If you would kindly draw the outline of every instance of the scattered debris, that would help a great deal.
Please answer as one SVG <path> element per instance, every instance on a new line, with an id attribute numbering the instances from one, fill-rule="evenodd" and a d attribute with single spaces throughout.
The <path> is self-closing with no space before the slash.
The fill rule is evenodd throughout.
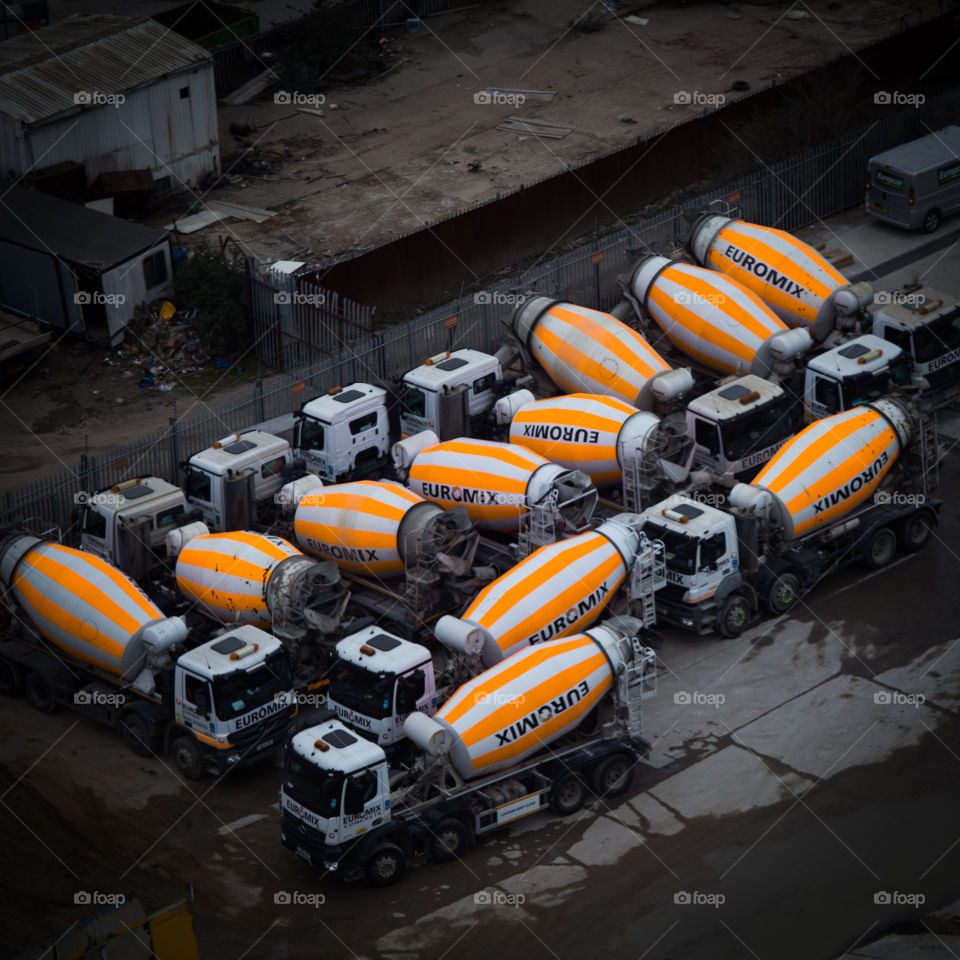
<path id="1" fill-rule="evenodd" d="M 252 814 L 241 818 L 228 824 L 225 824 L 218 829 L 219 836 L 225 836 L 233 833 L 237 830 L 263 821 L 267 819 L 266 814 Z"/>
<path id="2" fill-rule="evenodd" d="M 220 101 L 226 105 L 237 106 L 247 103 L 280 79 L 277 73 L 272 68 L 268 68 L 225 97 Z"/>
<path id="3" fill-rule="evenodd" d="M 805 10 L 796 9 L 790 11 L 785 15 L 787 19 L 795 21 L 807 20 L 811 19 L 809 12 Z"/>
<path id="4" fill-rule="evenodd" d="M 512 132 L 518 132 L 530 134 L 538 137 L 554 139 L 562 139 L 574 130 L 574 126 L 569 124 L 538 119 L 526 119 L 521 117 L 513 116 L 497 125 L 496 129 Z"/>
<path id="5" fill-rule="evenodd" d="M 638 121 L 626 114 L 621 114 L 616 117 L 618 122 L 629 124 L 634 124 Z"/>
<path id="6" fill-rule="evenodd" d="M 634 15 L 630 15 L 624 18 L 624 22 L 633 25 L 646 26 L 649 22 L 649 18 L 641 17 Z"/>
<path id="7" fill-rule="evenodd" d="M 536 100 L 548 102 L 552 100 L 556 95 L 556 91 L 548 90 L 532 90 L 516 88 L 495 87 L 491 86 L 485 88 L 481 93 L 486 94 L 492 97 L 505 96 L 503 97 L 513 96 L 519 98 L 524 98 L 520 102 L 527 100 Z"/>

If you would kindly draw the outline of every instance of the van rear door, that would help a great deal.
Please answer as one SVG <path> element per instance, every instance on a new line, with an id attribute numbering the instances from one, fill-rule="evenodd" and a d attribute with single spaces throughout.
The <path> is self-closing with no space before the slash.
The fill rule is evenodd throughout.
<path id="1" fill-rule="evenodd" d="M 907 227 L 911 226 L 910 217 L 909 191 L 911 184 L 909 175 L 872 161 L 869 168 L 870 182 L 867 198 L 867 211 L 885 221 Z"/>

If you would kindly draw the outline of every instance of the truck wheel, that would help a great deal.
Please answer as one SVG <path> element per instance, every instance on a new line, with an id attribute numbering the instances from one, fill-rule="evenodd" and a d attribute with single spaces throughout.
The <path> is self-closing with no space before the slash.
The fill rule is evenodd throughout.
<path id="1" fill-rule="evenodd" d="M 148 757 L 153 755 L 153 741 L 147 721 L 136 712 L 128 712 L 121 717 L 120 724 L 121 734 L 126 745 L 138 756 Z"/>
<path id="2" fill-rule="evenodd" d="M 378 887 L 387 887 L 399 881 L 405 872 L 407 862 L 406 857 L 400 847 L 391 843 L 386 843 L 376 848 L 367 860 L 365 870 L 366 876 L 371 885 Z"/>
<path id="3" fill-rule="evenodd" d="M 471 835 L 469 830 L 463 822 L 451 817 L 447 817 L 440 820 L 432 829 L 432 834 L 429 846 L 430 858 L 437 862 L 447 862 L 458 858 L 468 850 L 471 844 Z"/>
<path id="4" fill-rule="evenodd" d="M 743 632 L 749 621 L 751 613 L 750 607 L 746 599 L 741 594 L 731 594 L 724 603 L 716 627 L 718 633 L 724 638 L 731 639 L 739 637 Z"/>
<path id="5" fill-rule="evenodd" d="M 550 806 L 555 813 L 561 816 L 571 815 L 579 810 L 586 801 L 587 794 L 585 785 L 582 780 L 576 773 L 566 772 L 555 781 L 550 796 Z"/>
<path id="6" fill-rule="evenodd" d="M 0 695 L 11 697 L 19 696 L 23 688 L 23 676 L 20 667 L 16 664 L 4 659 L 0 659 Z"/>
<path id="7" fill-rule="evenodd" d="M 619 796 L 627 791 L 633 779 L 636 763 L 632 757 L 625 753 L 616 753 L 600 761 L 593 770 L 591 784 L 594 792 L 601 798 L 613 798 Z"/>
<path id="8" fill-rule="evenodd" d="M 57 706 L 56 695 L 52 682 L 38 672 L 29 672 L 24 681 L 24 694 L 27 701 L 32 707 L 42 713 L 53 713 Z"/>
<path id="9" fill-rule="evenodd" d="M 171 747 L 175 763 L 179 771 L 187 778 L 193 780 L 200 779 L 204 773 L 204 765 L 201 751 L 195 739 L 188 735 L 179 735 L 173 742 Z"/>
<path id="10" fill-rule="evenodd" d="M 941 221 L 941 214 L 939 210 L 935 208 L 926 212 L 923 222 L 923 228 L 925 232 L 931 233 L 937 230 Z"/>
<path id="11" fill-rule="evenodd" d="M 771 588 L 765 604 L 770 612 L 776 615 L 783 614 L 795 604 L 799 598 L 800 589 L 799 580 L 795 574 L 787 572 L 777 578 Z"/>
<path id="12" fill-rule="evenodd" d="M 887 527 L 881 527 L 872 534 L 868 542 L 865 554 L 866 563 L 873 569 L 880 569 L 890 564 L 896 555 L 897 545 L 897 538 L 891 529 Z"/>
<path id="13" fill-rule="evenodd" d="M 929 541 L 932 535 L 932 527 L 929 516 L 924 513 L 918 513 L 903 521 L 899 529 L 899 539 L 904 548 L 911 553 L 923 548 Z"/>

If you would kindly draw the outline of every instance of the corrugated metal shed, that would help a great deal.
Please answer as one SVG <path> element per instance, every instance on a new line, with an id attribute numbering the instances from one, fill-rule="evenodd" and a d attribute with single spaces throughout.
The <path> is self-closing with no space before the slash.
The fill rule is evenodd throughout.
<path id="1" fill-rule="evenodd" d="M 59 23 L 0 43 L 0 113 L 28 125 L 42 123 L 58 116 L 84 109 L 74 101 L 78 92 L 94 92 L 104 95 L 121 94 L 170 75 L 194 68 L 211 60 L 209 52 L 171 30 L 148 18 L 74 14 Z"/>

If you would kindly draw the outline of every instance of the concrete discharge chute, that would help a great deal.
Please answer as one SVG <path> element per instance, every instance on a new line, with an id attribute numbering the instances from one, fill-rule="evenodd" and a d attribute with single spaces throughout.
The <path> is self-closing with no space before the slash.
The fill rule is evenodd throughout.
<path id="1" fill-rule="evenodd" d="M 642 258 L 631 275 L 625 293 L 640 316 L 649 315 L 679 350 L 715 372 L 725 374 L 756 374 L 762 377 L 785 376 L 790 373 L 797 359 L 813 345 L 810 335 L 806 330 L 790 330 L 755 294 L 726 276 L 680 261 L 657 255 Z"/>
<path id="2" fill-rule="evenodd" d="M 542 547 L 484 588 L 459 619 L 446 615 L 438 621 L 434 632 L 439 640 L 455 650 L 479 651 L 483 666 L 489 667 L 529 645 L 562 637 L 583 629 L 599 617 L 623 582 L 637 554 L 640 536 L 624 517 L 605 521 L 597 530 Z"/>
<path id="3" fill-rule="evenodd" d="M 609 314 L 563 301 L 556 301 L 544 296 L 535 296 L 526 300 L 514 313 L 510 324 L 521 343 L 533 354 L 559 388 L 569 393 L 586 392 L 619 398 L 643 410 L 651 410 L 656 402 L 669 403 L 691 389 L 693 382 L 689 369 L 673 370 L 641 335 Z"/>
<path id="4" fill-rule="evenodd" d="M 785 231 L 723 216 L 706 213 L 694 223 L 686 244 L 695 261 L 704 267 L 723 273 L 753 292 L 787 325 L 808 330 L 814 340 L 822 343 L 834 329 L 852 329 L 875 293 L 868 283 L 851 283 L 816 250 Z"/>

